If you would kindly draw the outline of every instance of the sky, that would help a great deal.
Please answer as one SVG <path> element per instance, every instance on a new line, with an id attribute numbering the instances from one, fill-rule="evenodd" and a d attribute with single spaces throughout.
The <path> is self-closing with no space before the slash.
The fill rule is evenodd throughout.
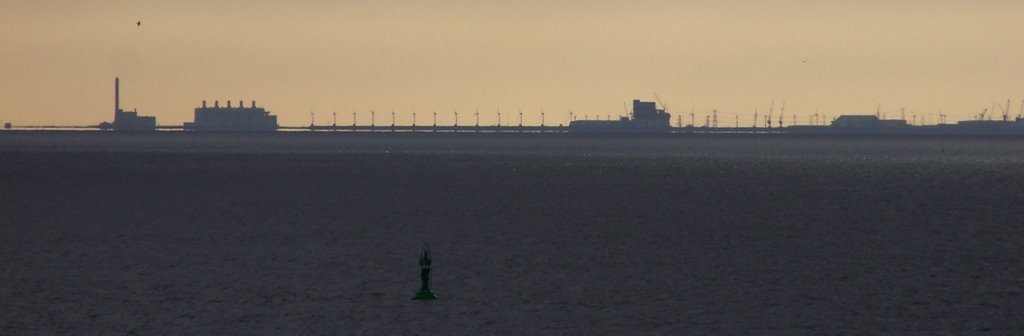
<path id="1" fill-rule="evenodd" d="M 93 125 L 113 119 L 113 80 L 120 76 L 122 107 L 157 117 L 159 125 L 178 125 L 193 118 L 193 109 L 205 101 L 254 101 L 277 115 L 280 125 L 309 125 L 313 113 L 318 124 L 330 124 L 335 113 L 338 124 L 369 124 L 372 109 L 376 124 L 390 124 L 393 110 L 398 124 L 428 124 L 436 110 L 439 124 L 451 124 L 457 111 L 462 125 L 473 123 L 474 111 L 480 112 L 480 124 L 494 124 L 500 110 L 505 124 L 516 124 L 520 110 L 526 124 L 550 124 L 567 123 L 571 109 L 579 119 L 614 118 L 625 113 L 624 103 L 637 99 L 654 102 L 656 93 L 676 122 L 701 124 L 716 109 L 720 126 L 752 125 L 755 108 L 762 116 L 773 104 L 776 115 L 785 103 L 786 123 L 808 124 L 815 113 L 827 119 L 844 114 L 876 114 L 899 119 L 901 107 L 908 121 L 937 123 L 941 113 L 950 121 L 970 119 L 994 105 L 1000 119 L 1008 99 L 1010 119 L 1020 113 L 1024 97 L 1024 1 L 885 0 L 835 1 L 649 1 L 512 1 L 478 0 L 429 1 L 261 0 L 103 1 L 5 0 L 0 3 L 0 121 L 23 125 Z"/>

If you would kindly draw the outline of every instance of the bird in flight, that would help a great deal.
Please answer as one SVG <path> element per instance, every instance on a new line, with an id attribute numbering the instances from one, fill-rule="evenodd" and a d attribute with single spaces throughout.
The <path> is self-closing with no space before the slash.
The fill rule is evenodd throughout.
<path id="1" fill-rule="evenodd" d="M 137 21 L 137 26 L 141 26 L 141 21 Z"/>

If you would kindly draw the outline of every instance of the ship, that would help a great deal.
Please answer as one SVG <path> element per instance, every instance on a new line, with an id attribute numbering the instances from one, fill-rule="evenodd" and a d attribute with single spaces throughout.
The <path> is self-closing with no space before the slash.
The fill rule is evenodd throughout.
<path id="1" fill-rule="evenodd" d="M 156 118 L 152 116 L 139 116 L 137 110 L 128 111 L 121 109 L 119 102 L 119 78 L 115 77 L 115 113 L 113 122 L 102 122 L 99 126 L 100 129 L 119 131 L 156 131 Z"/>
<path id="2" fill-rule="evenodd" d="M 206 101 L 203 101 L 201 106 L 194 109 L 194 122 L 186 122 L 182 125 L 184 130 L 195 131 L 274 131 L 278 130 L 277 116 L 271 114 L 265 108 L 256 106 L 256 102 L 252 100 L 251 107 L 246 107 L 240 100 L 237 107 L 232 107 L 231 101 L 227 101 L 227 107 L 221 107 L 219 101 L 215 101 L 213 107 L 208 107 Z"/>

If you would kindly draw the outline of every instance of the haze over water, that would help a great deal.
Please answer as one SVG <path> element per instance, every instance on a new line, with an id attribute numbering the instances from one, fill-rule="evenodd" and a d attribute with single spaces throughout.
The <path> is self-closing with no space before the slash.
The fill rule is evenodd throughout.
<path id="1" fill-rule="evenodd" d="M 1024 210 L 1024 143 L 1016 136 L 893 135 L 282 132 L 188 132 L 24 131 L 0 131 L 0 335 L 165 334 L 833 334 L 1024 334 Z M 121 78 L 120 107 L 157 118 L 160 125 L 181 125 L 203 101 L 257 101 L 286 126 L 316 124 L 367 125 L 374 110 L 376 125 L 409 124 L 427 125 L 436 111 L 438 125 L 471 124 L 478 109 L 481 125 L 515 125 L 521 110 L 526 125 L 568 123 L 570 109 L 578 119 L 616 118 L 630 99 L 657 100 L 686 125 L 716 110 L 720 126 L 751 126 L 754 112 L 786 107 L 786 125 L 806 124 L 811 115 L 872 114 L 930 123 L 969 119 L 986 109 L 989 116 L 1024 112 L 1022 1 L 558 1 L 197 1 L 10 1 L 0 3 L 0 121 L 23 125 L 92 125 L 113 119 L 113 77 Z M 420 284 L 419 252 L 426 243 L 433 251 L 433 303 L 409 300 Z"/>
<path id="2" fill-rule="evenodd" d="M 623 115 L 622 103 L 634 98 L 653 100 L 656 91 L 675 116 L 695 113 L 697 121 L 716 108 L 723 125 L 731 125 L 739 114 L 741 125 L 751 124 L 755 107 L 763 114 L 772 100 L 787 102 L 787 114 L 806 124 L 811 115 L 874 114 L 879 102 L 888 118 L 898 118 L 900 107 L 906 107 L 906 117 L 938 122 L 940 112 L 953 120 L 966 119 L 1011 98 L 1014 116 L 1024 93 L 1024 83 L 1013 74 L 1024 73 L 1024 47 L 1017 41 L 1024 28 L 1024 4 L 1018 1 L 724 1 L 524 1 L 517 2 L 477 1 L 406 2 L 302 1 L 283 3 L 267 1 L 12 1 L 0 6 L 0 120 L 17 124 L 92 125 L 112 118 L 112 78 L 122 77 L 122 105 L 156 117 L 161 125 L 177 125 L 192 119 L 192 110 L 203 100 L 255 100 L 279 116 L 282 125 L 307 125 L 312 110 L 320 123 L 328 123 L 336 110 L 340 124 L 352 123 L 351 112 L 359 112 L 359 124 L 369 124 L 369 110 L 377 110 L 377 123 L 390 123 L 389 111 L 396 110 L 399 124 L 410 124 L 414 110 L 421 119 L 436 109 L 439 123 L 452 124 L 455 110 L 466 116 L 479 108 L 482 124 L 494 124 L 498 108 L 504 111 L 507 125 L 522 108 L 526 124 L 539 124 L 541 108 L 546 111 L 549 125 L 567 122 L 569 108 L 590 119 Z"/>

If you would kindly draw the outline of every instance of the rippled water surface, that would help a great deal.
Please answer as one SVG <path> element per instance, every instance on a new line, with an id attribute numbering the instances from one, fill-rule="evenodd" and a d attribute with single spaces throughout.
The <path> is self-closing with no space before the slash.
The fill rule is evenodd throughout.
<path id="1" fill-rule="evenodd" d="M 614 136 L 475 134 L 233 134 L 61 132 L 0 132 L 0 312 L 0 334 L 617 334 L 738 333 L 742 334 L 907 333 L 971 334 L 986 331 L 1011 334 L 1024 332 L 1019 310 L 1024 304 L 1024 140 L 1015 138 L 740 136 Z M 419 287 L 418 252 L 428 242 L 434 254 L 433 288 L 441 300 L 426 303 L 408 300 Z"/>

